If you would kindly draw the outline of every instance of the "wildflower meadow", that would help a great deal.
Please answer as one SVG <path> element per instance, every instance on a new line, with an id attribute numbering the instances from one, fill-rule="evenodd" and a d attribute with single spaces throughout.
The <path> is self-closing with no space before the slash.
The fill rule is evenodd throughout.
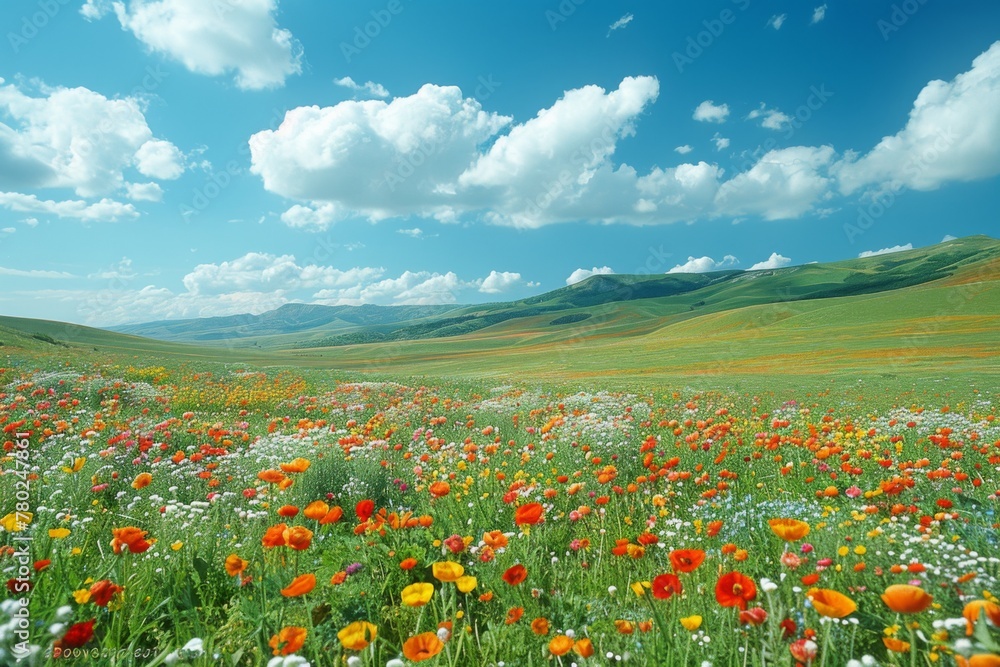
<path id="1" fill-rule="evenodd" d="M 0 610 L 0 662 L 18 664 L 347 666 L 568 665 L 1000 665 L 1000 540 L 1000 434 L 995 397 L 977 392 L 889 391 L 867 385 L 773 392 L 653 386 L 580 390 L 482 382 L 361 381 L 326 372 L 229 365 L 138 365 L 8 358 L 0 373 L 3 507 L 0 562 L 6 584 Z"/>

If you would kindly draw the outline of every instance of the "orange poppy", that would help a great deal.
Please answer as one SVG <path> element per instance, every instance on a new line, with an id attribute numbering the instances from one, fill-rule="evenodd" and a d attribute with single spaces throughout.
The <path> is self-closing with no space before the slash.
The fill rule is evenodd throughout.
<path id="1" fill-rule="evenodd" d="M 402 649 L 404 655 L 407 659 L 417 662 L 427 660 L 434 657 L 443 650 L 444 645 L 434 632 L 426 632 L 414 636 L 409 639 L 403 644 Z"/>
<path id="2" fill-rule="evenodd" d="M 619 633 L 625 635 L 629 635 L 633 634 L 634 630 L 634 624 L 627 620 L 615 620 L 614 624 L 616 628 Z"/>
<path id="3" fill-rule="evenodd" d="M 308 593 L 314 589 L 316 585 L 316 578 L 314 574 L 305 574 L 294 578 L 291 583 L 280 591 L 283 596 L 288 597 L 297 597 Z"/>
<path id="4" fill-rule="evenodd" d="M 299 513 L 299 507 L 292 505 L 284 505 L 277 510 L 277 514 L 282 517 L 287 518 L 291 518 L 295 516 Z"/>
<path id="5" fill-rule="evenodd" d="M 524 607 L 513 607 L 508 610 L 507 615 L 505 622 L 508 626 L 516 623 L 520 620 L 523 615 L 524 611 Z"/>
<path id="6" fill-rule="evenodd" d="M 294 526 L 284 531 L 283 535 L 285 544 L 294 550 L 302 551 L 306 549 L 310 546 L 313 535 L 312 531 L 303 526 Z"/>
<path id="7" fill-rule="evenodd" d="M 300 649 L 304 644 L 307 634 L 306 627 L 289 626 L 284 628 L 275 635 L 270 638 L 269 645 L 273 651 L 273 655 L 290 655 Z"/>
<path id="8" fill-rule="evenodd" d="M 523 582 L 527 576 L 527 570 L 523 564 L 516 564 L 505 571 L 501 578 L 511 586 L 515 586 Z"/>
<path id="9" fill-rule="evenodd" d="M 494 530 L 484 533 L 483 540 L 486 545 L 494 549 L 504 548 L 504 547 L 508 546 L 508 538 L 502 531 Z"/>
<path id="10" fill-rule="evenodd" d="M 692 572 L 700 566 L 706 557 L 706 553 L 702 550 L 698 549 L 679 549 L 670 552 L 669 557 L 673 570 L 679 573 L 688 573 Z"/>
<path id="11" fill-rule="evenodd" d="M 716 584 L 715 595 L 718 604 L 724 607 L 738 607 L 741 611 L 746 610 L 748 602 L 756 598 L 756 586 L 754 580 L 736 571 L 723 574 Z"/>
<path id="12" fill-rule="evenodd" d="M 339 506 L 333 506 L 319 521 L 320 525 L 325 525 L 338 522 L 343 517 L 343 509 Z"/>
<path id="13" fill-rule="evenodd" d="M 449 483 L 444 481 L 437 481 L 430 484 L 428 488 L 429 491 L 433 497 L 438 498 L 446 496 L 450 493 L 451 488 Z"/>
<path id="14" fill-rule="evenodd" d="M 410 557 L 406 558 L 400 562 L 400 568 L 404 570 L 410 570 L 414 568 L 418 563 L 417 559 Z"/>
<path id="15" fill-rule="evenodd" d="M 89 590 L 91 601 L 98 606 L 103 607 L 107 606 L 113 597 L 124 590 L 121 586 L 115 584 L 109 580 L 101 580 L 92 584 Z"/>
<path id="16" fill-rule="evenodd" d="M 933 596 L 917 586 L 905 584 L 897 584 L 887 587 L 881 597 L 883 601 L 893 612 L 910 614 L 922 612 L 930 606 L 933 601 Z"/>
<path id="17" fill-rule="evenodd" d="M 584 658 L 588 658 L 594 655 L 595 651 L 592 642 L 589 638 L 583 638 L 574 642 L 573 648 L 574 652 Z"/>
<path id="18" fill-rule="evenodd" d="M 142 553 L 148 550 L 152 544 L 145 539 L 147 532 L 136 527 L 128 526 L 130 527 L 117 528 L 113 529 L 113 538 L 111 545 L 115 554 L 121 554 L 123 546 L 127 547 L 131 554 Z"/>
<path id="19" fill-rule="evenodd" d="M 318 521 L 325 517 L 329 511 L 329 506 L 323 500 L 317 500 L 308 504 L 303 511 L 303 515 L 307 518 Z"/>
<path id="20" fill-rule="evenodd" d="M 911 647 L 910 643 L 893 637 L 883 637 L 882 639 L 883 643 L 888 650 L 893 652 L 902 653 L 910 652 L 909 651 Z"/>
<path id="21" fill-rule="evenodd" d="M 543 506 L 535 501 L 518 507 L 515 511 L 515 524 L 519 526 L 526 525 L 535 525 L 539 523 L 543 520 L 544 510 Z"/>
<path id="22" fill-rule="evenodd" d="M 301 473 L 306 471 L 312 463 L 307 459 L 299 457 L 288 463 L 283 463 L 279 466 L 281 470 L 287 473 Z"/>
<path id="23" fill-rule="evenodd" d="M 267 483 L 278 484 L 285 480 L 286 476 L 278 470 L 268 469 L 257 474 L 258 479 Z"/>
<path id="24" fill-rule="evenodd" d="M 284 523 L 279 523 L 267 529 L 261 541 L 263 546 L 268 548 L 272 548 L 285 545 L 285 533 L 289 527 Z"/>
<path id="25" fill-rule="evenodd" d="M 533 620 L 531 624 L 531 629 L 533 633 L 540 636 L 546 636 L 549 632 L 549 621 L 544 617 L 540 617 Z"/>
<path id="26" fill-rule="evenodd" d="M 857 610 L 857 605 L 852 599 L 845 595 L 834 590 L 814 588 L 807 591 L 807 596 L 811 602 L 815 610 L 822 616 L 830 618 L 844 618 Z"/>
<path id="27" fill-rule="evenodd" d="M 573 649 L 574 641 L 573 639 L 566 635 L 557 635 L 549 642 L 548 647 L 549 651 L 552 655 L 559 656 L 564 655 Z"/>
<path id="28" fill-rule="evenodd" d="M 784 518 L 776 518 L 768 521 L 769 526 L 774 534 L 783 540 L 789 542 L 799 540 L 808 535 L 810 531 L 810 527 L 808 523 L 794 519 Z"/>
<path id="29" fill-rule="evenodd" d="M 147 472 L 138 474 L 132 483 L 132 487 L 137 490 L 144 488 L 149 485 L 152 481 L 152 475 Z"/>
<path id="30" fill-rule="evenodd" d="M 966 636 L 971 636 L 974 632 L 974 626 L 980 617 L 985 617 L 986 620 L 996 626 L 1000 627 L 1000 606 L 990 601 L 984 600 L 973 600 L 965 605 L 963 609 L 963 616 L 967 622 Z"/>
<path id="31" fill-rule="evenodd" d="M 972 655 L 967 659 L 960 655 L 956 654 L 955 658 L 959 667 L 1000 667 L 1000 655 L 996 654 L 987 654 L 982 653 Z"/>
<path id="32" fill-rule="evenodd" d="M 230 554 L 226 559 L 224 566 L 226 571 L 229 576 L 236 576 L 242 573 L 248 565 L 248 562 L 235 554 Z"/>

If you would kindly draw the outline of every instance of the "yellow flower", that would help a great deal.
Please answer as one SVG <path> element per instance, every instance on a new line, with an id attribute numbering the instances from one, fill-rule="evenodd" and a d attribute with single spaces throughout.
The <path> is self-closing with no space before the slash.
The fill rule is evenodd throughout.
<path id="1" fill-rule="evenodd" d="M 464 575 L 464 568 L 461 564 L 449 561 L 440 561 L 432 564 L 432 573 L 434 577 L 443 582 L 453 582 Z"/>
<path id="2" fill-rule="evenodd" d="M 62 471 L 68 474 L 72 474 L 80 471 L 85 463 L 87 459 L 84 457 L 79 457 L 74 459 L 72 467 L 68 467 L 64 466 L 61 467 Z"/>
<path id="3" fill-rule="evenodd" d="M 463 593 L 468 593 L 475 589 L 477 582 L 476 577 L 466 575 L 458 578 L 455 582 L 459 591 Z"/>
<path id="4" fill-rule="evenodd" d="M 70 535 L 71 530 L 64 528 L 57 528 L 55 529 L 49 529 L 48 534 L 50 538 L 57 539 L 62 539 Z"/>
<path id="5" fill-rule="evenodd" d="M 631 584 L 630 588 L 636 595 L 640 597 L 645 595 L 645 589 L 651 588 L 651 583 L 646 581 L 641 582 L 636 582 Z"/>
<path id="6" fill-rule="evenodd" d="M 692 632 L 697 630 L 701 625 L 704 619 L 699 615 L 691 615 L 680 619 L 681 625 L 687 630 Z"/>
<path id="7" fill-rule="evenodd" d="M 31 522 L 33 514 L 29 512 L 12 512 L 0 519 L 0 525 L 8 532 L 19 532 L 25 529 Z"/>
<path id="8" fill-rule="evenodd" d="M 181 541 L 175 541 L 175 542 L 170 545 L 170 546 L 173 551 L 177 551 L 181 549 L 183 546 L 183 542 Z"/>
<path id="9" fill-rule="evenodd" d="M 418 582 L 405 587 L 401 592 L 402 603 L 407 606 L 415 607 L 427 604 L 431 598 L 434 592 L 433 584 Z"/>
<path id="10" fill-rule="evenodd" d="M 363 621 L 357 621 L 350 624 L 338 632 L 338 638 L 343 646 L 349 650 L 360 651 L 364 650 L 377 636 L 377 626 L 369 622 Z"/>
<path id="11" fill-rule="evenodd" d="M 81 605 L 86 604 L 89 600 L 91 595 L 88 588 L 85 588 L 74 591 L 73 596 L 77 604 Z"/>

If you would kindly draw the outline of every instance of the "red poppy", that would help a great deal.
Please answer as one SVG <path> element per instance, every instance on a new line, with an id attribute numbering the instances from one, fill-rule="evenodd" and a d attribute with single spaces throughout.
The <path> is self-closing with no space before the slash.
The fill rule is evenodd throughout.
<path id="1" fill-rule="evenodd" d="M 356 514 L 360 522 L 366 521 L 371 517 L 374 512 L 375 506 L 373 501 L 369 499 L 365 499 L 358 502 L 355 508 Z"/>
<path id="2" fill-rule="evenodd" d="M 681 594 L 683 589 L 682 583 L 676 575 L 672 574 L 663 574 L 656 577 L 652 580 L 652 592 L 654 597 L 658 599 L 668 599 L 675 594 Z"/>
<path id="3" fill-rule="evenodd" d="M 65 634 L 57 643 L 58 647 L 62 649 L 73 649 L 82 647 L 92 639 L 93 635 L 93 629 L 96 619 L 93 619 L 89 621 L 75 624 L 70 627 Z"/>
<path id="4" fill-rule="evenodd" d="M 515 525 L 534 525 L 539 523 L 543 520 L 544 508 L 540 503 L 532 502 L 518 507 L 515 512 Z"/>
<path id="5" fill-rule="evenodd" d="M 754 580 L 736 571 L 723 574 L 716 584 L 715 596 L 718 603 L 724 607 L 737 607 L 742 611 L 746 610 L 748 602 L 756 598 L 757 589 Z"/>
<path id="6" fill-rule="evenodd" d="M 98 606 L 105 607 L 116 594 L 124 590 L 122 587 L 115 584 L 109 580 L 101 580 L 91 585 L 90 592 L 90 600 Z"/>
<path id="7" fill-rule="evenodd" d="M 527 571 L 524 565 L 518 564 L 507 569 L 502 576 L 502 579 L 511 586 L 515 586 L 523 582 L 527 576 Z"/>
<path id="8" fill-rule="evenodd" d="M 706 555 L 704 551 L 699 549 L 679 549 L 670 552 L 669 557 L 673 570 L 680 573 L 688 573 L 692 572 L 700 566 L 705 559 Z"/>
<path id="9" fill-rule="evenodd" d="M 762 607 L 754 607 L 739 613 L 739 622 L 742 624 L 756 626 L 762 625 L 766 621 L 768 614 Z"/>

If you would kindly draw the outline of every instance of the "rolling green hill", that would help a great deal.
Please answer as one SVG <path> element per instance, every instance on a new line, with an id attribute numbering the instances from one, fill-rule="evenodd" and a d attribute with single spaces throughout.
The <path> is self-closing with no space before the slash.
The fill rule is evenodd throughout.
<path id="1" fill-rule="evenodd" d="M 518 302 L 462 307 L 388 324 L 373 310 L 374 324 L 351 323 L 357 331 L 385 335 L 383 342 L 355 344 L 335 335 L 335 345 L 319 347 L 331 325 L 325 307 L 289 309 L 304 325 L 325 322 L 299 333 L 279 333 L 198 346 L 157 340 L 56 322 L 0 317 L 0 352 L 19 349 L 35 354 L 65 355 L 114 354 L 136 359 L 164 358 L 280 365 L 364 372 L 382 375 L 564 379 L 603 377 L 658 379 L 703 377 L 760 378 L 778 373 L 793 376 L 997 377 L 1000 373 L 1000 242 L 984 237 L 970 237 L 916 250 L 856 260 L 764 271 L 660 276 L 595 276 L 581 283 Z M 248 341 L 267 341 L 268 347 L 244 349 Z M 407 336 L 390 340 L 395 330 Z"/>

